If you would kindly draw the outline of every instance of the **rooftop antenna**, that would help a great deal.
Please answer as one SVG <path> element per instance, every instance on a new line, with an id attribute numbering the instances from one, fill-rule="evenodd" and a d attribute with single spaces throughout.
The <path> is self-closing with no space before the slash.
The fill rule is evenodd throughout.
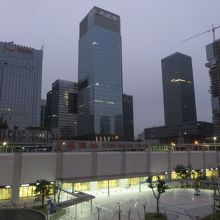
<path id="1" fill-rule="evenodd" d="M 42 51 L 44 51 L 44 43 L 43 41 L 41 48 Z"/>

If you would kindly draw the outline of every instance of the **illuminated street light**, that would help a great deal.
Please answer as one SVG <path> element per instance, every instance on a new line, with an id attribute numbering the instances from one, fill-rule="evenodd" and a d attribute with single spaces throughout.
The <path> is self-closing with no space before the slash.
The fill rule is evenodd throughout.
<path id="1" fill-rule="evenodd" d="M 217 137 L 213 137 L 214 149 L 216 152 L 216 143 Z"/>
<path id="2" fill-rule="evenodd" d="M 173 142 L 170 144 L 175 147 L 177 145 Z"/>
<path id="3" fill-rule="evenodd" d="M 7 144 L 7 142 L 3 142 L 3 146 L 6 146 Z"/>

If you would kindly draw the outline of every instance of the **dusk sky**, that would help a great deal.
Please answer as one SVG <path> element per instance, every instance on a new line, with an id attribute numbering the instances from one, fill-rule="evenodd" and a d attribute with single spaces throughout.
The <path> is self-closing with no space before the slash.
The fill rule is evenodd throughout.
<path id="1" fill-rule="evenodd" d="M 189 41 L 183 43 L 182 40 L 199 33 L 210 29 L 212 24 L 216 26 L 220 25 L 220 0 L 214 0 L 138 0 L 134 1 L 130 0 L 83 0 L 79 1 L 75 0 L 1 0 L 0 26 L 1 28 L 0 41 L 13 41 L 17 44 L 28 46 L 39 49 L 44 45 L 43 71 L 42 86 L 42 98 L 46 98 L 46 93 L 51 89 L 51 85 L 57 78 L 74 81 L 77 81 L 78 75 L 78 51 L 79 23 L 85 16 L 93 6 L 97 6 L 117 14 L 121 16 L 121 22 L 123 54 L 123 92 L 134 96 L 134 117 L 135 135 L 141 132 L 144 128 L 154 126 L 164 125 L 163 102 L 161 67 L 161 59 L 177 51 L 184 53 L 192 57 L 197 111 L 197 119 L 203 121 L 211 121 L 211 101 L 209 91 L 209 79 L 208 70 L 205 66 L 206 60 L 205 45 L 212 41 L 212 33 L 207 33 L 202 35 Z M 216 38 L 220 38 L 220 28 L 216 30 Z"/>

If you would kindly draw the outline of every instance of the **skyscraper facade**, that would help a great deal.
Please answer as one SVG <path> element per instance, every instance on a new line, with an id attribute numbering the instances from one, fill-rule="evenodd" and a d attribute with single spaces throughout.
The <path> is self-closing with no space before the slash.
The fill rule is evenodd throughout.
<path id="1" fill-rule="evenodd" d="M 94 7 L 80 23 L 79 55 L 78 84 L 79 82 L 78 111 L 79 124 L 78 128 L 79 136 L 89 139 L 108 138 L 106 139 L 122 138 L 123 134 L 123 123 L 122 100 L 122 50 L 120 24 L 120 17 L 117 15 L 97 7 Z"/>
<path id="2" fill-rule="evenodd" d="M 36 127 L 40 126 L 41 93 L 42 73 L 42 65 L 43 51 L 23 46 L 17 45 L 12 42 L 9 43 L 5 42 L 0 42 L 0 115 L 3 120 L 7 125 L 8 129 L 15 129 L 22 130 L 28 127 Z"/>
<path id="3" fill-rule="evenodd" d="M 43 128 L 44 128 L 45 122 L 45 112 L 46 104 L 46 100 L 42 99 L 41 100 L 41 110 L 40 123 L 40 127 Z"/>
<path id="4" fill-rule="evenodd" d="M 197 121 L 195 100 L 194 85 L 193 77 L 192 62 L 191 57 L 177 52 L 161 60 L 162 66 L 162 74 L 163 92 L 164 104 L 165 126 L 171 126 L 180 124 L 184 124 L 186 122 L 193 122 Z"/>
<path id="5" fill-rule="evenodd" d="M 134 141 L 134 126 L 133 109 L 133 96 L 129 95 L 123 94 L 123 140 L 126 141 Z"/>
<path id="6" fill-rule="evenodd" d="M 210 88 L 212 104 L 213 123 L 214 125 L 214 132 L 216 136 L 220 136 L 220 39 L 219 39 L 215 41 L 215 43 L 208 44 L 206 47 L 207 60 L 208 62 L 205 66 L 209 68 L 210 84 L 211 82 Z"/>
<path id="7" fill-rule="evenodd" d="M 45 110 L 45 127 L 49 128 L 53 134 L 53 138 L 64 139 L 71 139 L 77 136 L 77 92 L 78 88 L 77 83 L 69 81 L 61 80 L 60 79 L 55 81 L 52 85 L 52 90 L 47 93 L 46 107 Z"/>

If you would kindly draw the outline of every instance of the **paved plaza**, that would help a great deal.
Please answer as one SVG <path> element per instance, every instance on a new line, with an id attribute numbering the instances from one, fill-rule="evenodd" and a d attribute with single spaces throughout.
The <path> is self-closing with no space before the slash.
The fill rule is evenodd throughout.
<path id="1" fill-rule="evenodd" d="M 107 189 L 84 192 L 93 195 L 96 197 L 92 202 L 92 207 L 90 202 L 86 202 L 72 206 L 66 209 L 67 212 L 65 216 L 60 217 L 59 220 L 72 220 L 76 219 L 83 220 L 98 220 L 98 209 L 99 211 L 99 220 L 119 220 L 119 206 L 120 208 L 120 220 L 128 220 L 130 215 L 130 220 L 144 220 L 145 205 L 146 209 L 146 212 L 156 212 L 156 201 L 151 190 L 147 187 L 146 183 L 141 186 L 141 193 L 138 186 L 133 186 L 129 188 L 116 188 L 110 189 L 110 193 L 109 197 Z M 195 191 L 192 189 L 182 189 L 176 188 L 174 189 L 170 189 L 161 196 L 160 203 L 160 210 L 168 216 L 168 220 L 197 220 L 196 216 L 203 217 L 212 213 L 213 197 L 213 190 L 201 190 L 201 196 L 194 196 Z M 18 206 L 19 208 L 28 207 L 35 204 L 29 199 L 27 200 L 21 200 Z M 62 193 L 62 200 L 70 199 L 68 194 Z M 6 206 L 1 205 L 1 207 L 6 208 Z M 9 202 L 7 206 L 11 205 Z"/>
<path id="2" fill-rule="evenodd" d="M 91 191 L 87 192 L 96 196 L 92 203 L 92 212 L 91 209 L 91 204 L 87 202 L 80 204 L 67 208 L 67 213 L 65 217 L 59 219 L 66 220 L 78 219 L 87 220 L 98 220 L 98 208 L 99 210 L 99 220 L 119 220 L 119 208 L 120 210 L 120 220 L 129 220 L 129 214 L 131 220 L 144 220 L 144 206 L 146 206 L 146 212 L 155 212 L 156 206 L 156 201 L 151 190 L 145 186 L 142 186 L 142 192 L 140 192 L 138 187 L 110 189 L 110 196 L 108 196 L 107 190 L 101 190 L 91 193 Z M 211 214 L 213 201 L 212 199 L 213 191 L 209 190 L 201 190 L 201 196 L 194 196 L 194 189 L 169 189 L 166 193 L 162 194 L 160 201 L 161 212 L 166 213 L 169 220 L 176 220 L 174 219 L 182 220 L 199 219 L 196 217 L 202 217 Z"/>

